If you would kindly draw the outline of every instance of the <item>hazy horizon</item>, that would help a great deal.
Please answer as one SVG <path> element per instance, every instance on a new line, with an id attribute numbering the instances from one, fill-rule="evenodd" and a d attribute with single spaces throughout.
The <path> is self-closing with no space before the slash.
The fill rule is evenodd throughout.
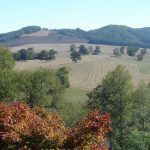
<path id="1" fill-rule="evenodd" d="M 150 21 L 147 14 L 150 14 L 150 8 L 149 10 L 150 0 L 138 0 L 140 1 L 135 0 L 129 1 L 131 0 L 111 0 L 107 1 L 97 0 L 82 0 L 84 1 L 74 0 L 70 1 L 64 0 L 50 0 L 52 1 L 46 0 L 41 1 L 31 0 L 22 1 L 16 0 L 10 1 L 6 0 L 1 2 L 1 6 L 0 14 L 1 22 L 0 33 L 4 33 L 17 30 L 23 27 L 35 25 L 50 29 L 71 29 L 80 28 L 84 30 L 90 30 L 100 28 L 104 26 L 112 24 L 123 25 L 135 28 L 150 27 Z"/>

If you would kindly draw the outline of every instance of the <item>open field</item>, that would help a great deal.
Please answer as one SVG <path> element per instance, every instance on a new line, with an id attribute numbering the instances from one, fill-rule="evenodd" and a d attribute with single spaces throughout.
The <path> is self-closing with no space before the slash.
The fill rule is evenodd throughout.
<path id="1" fill-rule="evenodd" d="M 64 101 L 67 103 L 73 103 L 77 106 L 79 106 L 76 108 L 81 107 L 81 104 L 84 104 L 86 102 L 87 98 L 86 94 L 87 94 L 88 91 L 81 89 L 83 90 L 79 89 L 73 88 L 68 88 L 66 91 L 65 95 L 64 96 Z"/>
<path id="2" fill-rule="evenodd" d="M 34 46 L 36 52 L 42 49 L 54 49 L 58 51 L 58 54 L 56 60 L 51 62 L 47 61 L 34 60 L 23 62 L 17 62 L 16 67 L 16 69 L 35 69 L 41 67 L 54 68 L 58 68 L 62 66 L 66 66 L 69 70 L 69 77 L 71 85 L 71 87 L 76 88 L 90 90 L 97 86 L 102 80 L 105 75 L 110 71 L 114 69 L 118 64 L 122 64 L 126 66 L 126 67 L 130 72 L 133 77 L 133 82 L 136 86 L 142 79 L 146 82 L 150 82 L 150 54 L 147 54 L 143 61 L 137 62 L 133 57 L 129 57 L 125 55 L 119 58 L 113 57 L 112 55 L 112 51 L 114 48 L 114 46 L 109 46 L 101 45 L 102 53 L 101 55 L 93 56 L 94 55 L 84 56 L 81 61 L 77 63 L 73 63 L 69 57 L 69 48 L 70 44 L 48 44 L 43 45 L 34 45 L 22 46 L 25 48 Z M 16 47 L 11 50 L 15 51 L 22 48 L 23 47 Z M 90 44 L 86 44 L 87 48 Z M 77 46 L 80 44 L 76 44 Z"/>
<path id="3" fill-rule="evenodd" d="M 86 112 L 83 107 L 86 103 L 87 98 L 86 94 L 98 85 L 109 71 L 113 70 L 118 64 L 122 64 L 126 66 L 126 67 L 130 72 L 133 78 L 134 85 L 137 85 L 142 79 L 146 82 L 150 82 L 150 52 L 143 60 L 139 62 L 132 57 L 125 55 L 119 58 L 113 57 L 112 52 L 115 46 L 100 45 L 102 52 L 101 54 L 96 56 L 92 55 L 82 57 L 82 60 L 77 63 L 73 63 L 70 58 L 69 54 L 69 50 L 70 44 L 43 44 L 39 45 L 38 44 L 34 45 L 30 45 L 19 47 L 15 47 L 11 49 L 13 52 L 18 50 L 22 48 L 34 47 L 35 51 L 39 52 L 42 49 L 54 49 L 58 51 L 56 58 L 56 60 L 51 62 L 47 61 L 33 60 L 24 62 L 22 61 L 16 63 L 16 70 L 29 69 L 35 69 L 41 67 L 51 68 L 56 69 L 63 66 L 67 67 L 69 71 L 69 78 L 71 86 L 66 92 L 62 98 L 62 101 L 59 101 L 57 105 L 59 111 L 63 118 L 67 126 L 73 126 L 83 117 Z M 84 44 L 88 47 L 90 44 Z M 77 43 L 76 46 L 80 46 Z"/>
<path id="4" fill-rule="evenodd" d="M 79 122 L 82 117 L 83 117 L 86 112 L 86 111 L 83 106 L 86 104 L 87 96 L 86 98 L 87 91 L 82 89 L 70 88 L 69 87 L 66 91 L 66 92 L 63 97 L 62 100 L 57 102 L 57 105 L 59 112 L 63 118 L 67 126 L 71 127 L 77 125 L 75 124 Z"/>

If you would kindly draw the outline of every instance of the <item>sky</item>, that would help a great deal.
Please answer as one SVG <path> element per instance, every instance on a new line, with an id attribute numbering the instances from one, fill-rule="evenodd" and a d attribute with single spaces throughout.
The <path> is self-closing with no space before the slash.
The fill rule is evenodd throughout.
<path id="1" fill-rule="evenodd" d="M 150 27 L 150 0 L 0 0 L 0 33 L 3 33 L 19 29 L 26 26 L 35 25 L 51 29 L 70 28 L 80 28 L 84 30 L 90 30 L 99 28 L 108 25 L 113 24 L 124 25 L 137 28 L 144 27 Z"/>

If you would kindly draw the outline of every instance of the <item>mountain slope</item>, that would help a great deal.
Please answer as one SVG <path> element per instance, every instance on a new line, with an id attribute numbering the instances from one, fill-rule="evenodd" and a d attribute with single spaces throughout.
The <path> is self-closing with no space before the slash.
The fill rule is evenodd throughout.
<path id="1" fill-rule="evenodd" d="M 142 47 L 146 47 L 150 48 L 150 27 L 140 28 L 131 28 L 126 26 L 120 25 L 109 25 L 98 29 L 87 31 L 82 30 L 78 28 L 76 29 L 63 29 L 55 30 L 41 29 L 41 27 L 35 26 L 26 27 L 19 30 L 3 34 L 0 34 L 0 44 L 3 45 L 10 46 L 14 46 L 30 44 L 54 43 L 89 43 L 96 44 L 117 45 L 130 45 Z"/>
<path id="2" fill-rule="evenodd" d="M 23 34 L 28 34 L 36 32 L 42 29 L 40 28 L 42 27 L 36 26 L 27 26 L 29 27 L 25 27 L 19 30 L 6 33 L 0 34 L 0 42 L 6 42 L 16 39 L 20 38 Z"/>
<path id="3" fill-rule="evenodd" d="M 90 31 L 89 31 L 90 43 L 108 44 L 115 45 L 132 45 L 146 47 L 150 47 L 150 28 L 143 28 L 135 29 L 137 28 L 132 28 L 125 26 L 114 25 L 110 25 L 102 28 Z"/>

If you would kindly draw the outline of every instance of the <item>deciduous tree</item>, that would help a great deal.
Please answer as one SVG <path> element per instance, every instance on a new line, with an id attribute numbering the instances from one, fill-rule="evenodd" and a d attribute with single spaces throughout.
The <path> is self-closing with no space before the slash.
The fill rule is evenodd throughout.
<path id="1" fill-rule="evenodd" d="M 114 130 L 113 134 L 111 135 L 113 140 L 113 144 L 115 144 L 115 143 L 123 150 L 125 149 L 125 141 L 127 133 L 126 132 L 128 127 L 128 123 L 129 119 L 132 116 L 128 115 L 130 114 L 129 108 L 130 109 L 132 103 L 131 98 L 132 85 L 131 81 L 131 77 L 130 73 L 126 70 L 124 66 L 120 65 L 115 69 L 115 70 L 107 74 L 105 78 L 103 79 L 102 83 L 97 86 L 94 90 L 88 93 L 89 100 L 88 101 L 88 107 L 92 109 L 97 108 L 98 108 L 104 112 L 102 113 L 109 112 L 111 113 L 112 122 L 112 126 Z"/>
<path id="2" fill-rule="evenodd" d="M 76 63 L 78 60 L 81 60 L 81 54 L 77 51 L 73 52 L 72 52 L 70 56 L 70 57 L 72 60 L 72 61 Z"/>

